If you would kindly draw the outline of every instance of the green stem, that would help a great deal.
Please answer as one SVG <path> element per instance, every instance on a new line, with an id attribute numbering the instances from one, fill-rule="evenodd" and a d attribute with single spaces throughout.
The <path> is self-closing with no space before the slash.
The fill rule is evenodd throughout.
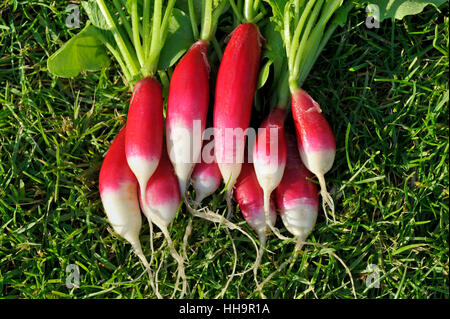
<path id="1" fill-rule="evenodd" d="M 198 27 L 197 25 L 194 7 L 193 2 L 193 0 L 188 0 L 189 11 L 189 15 L 192 29 L 194 38 L 196 41 L 199 37 Z"/>
<path id="2" fill-rule="evenodd" d="M 212 19 L 212 0 L 205 0 L 205 7 L 203 13 L 203 18 L 200 38 L 205 41 L 208 42 L 211 35 Z"/>
<path id="3" fill-rule="evenodd" d="M 253 20 L 253 13 L 254 15 L 253 6 L 253 2 L 250 0 L 245 0 L 244 5 L 244 16 L 246 21 L 248 22 L 252 22 Z"/>
<path id="4" fill-rule="evenodd" d="M 280 84 L 278 91 L 278 97 L 277 106 L 284 109 L 287 109 L 288 104 L 290 96 L 289 81 L 289 72 L 287 68 L 286 68 L 283 73 L 281 79 Z"/>
<path id="5" fill-rule="evenodd" d="M 150 0 L 145 0 L 144 3 L 143 21 L 142 25 L 143 33 L 142 39 L 143 37 L 143 48 L 145 57 L 145 61 L 148 58 L 147 55 L 149 53 L 150 47 L 150 41 L 151 37 L 150 36 L 151 32 L 150 13 L 150 4 L 151 4 Z"/>
<path id="6" fill-rule="evenodd" d="M 145 75 L 152 75 L 157 70 L 155 65 L 158 58 L 159 52 L 160 30 L 162 14 L 162 0 L 155 0 L 154 4 L 153 23 L 151 32 L 152 36 L 150 50 L 144 68 Z"/>
<path id="7" fill-rule="evenodd" d="M 104 1 L 105 0 L 97 0 L 97 4 L 99 5 L 100 9 L 108 24 L 113 34 L 114 38 L 126 64 L 130 70 L 131 76 L 133 77 L 139 73 L 138 66 L 137 68 L 136 58 L 132 56 L 127 47 L 118 29 L 117 25 L 115 21 L 111 15 Z"/>
<path id="8" fill-rule="evenodd" d="M 130 40 L 132 41 L 133 39 L 133 34 L 131 26 L 122 8 L 122 4 L 118 1 L 120 0 L 113 0 L 113 3 L 116 10 L 118 12 L 121 19 L 121 21 L 126 30 Z"/>
<path id="9" fill-rule="evenodd" d="M 308 42 L 310 33 L 312 28 L 315 23 L 318 16 L 321 8 L 323 4 L 323 0 L 319 0 L 309 18 L 308 22 L 306 26 L 300 43 L 297 50 L 295 60 L 293 73 L 291 74 L 293 78 L 297 79 L 300 71 L 301 63 L 307 56 L 304 54 L 305 52 L 306 43 Z M 320 34 L 317 36 L 321 36 Z"/>
<path id="10" fill-rule="evenodd" d="M 212 41 L 213 47 L 216 53 L 219 60 L 221 60 L 223 55 L 223 53 L 222 51 L 219 43 L 215 37 L 213 37 L 211 43 Z"/>
<path id="11" fill-rule="evenodd" d="M 131 5 L 132 24 L 133 34 L 133 41 L 134 45 L 141 67 L 144 65 L 145 57 L 142 47 L 139 31 L 139 21 L 137 0 L 132 0 Z"/>
<path id="12" fill-rule="evenodd" d="M 238 8 L 234 0 L 229 0 L 229 2 L 231 6 L 235 16 L 236 16 L 239 21 L 239 22 L 243 21 L 243 19 L 239 9 Z"/>
<path id="13" fill-rule="evenodd" d="M 322 33 L 325 27 L 325 25 L 328 20 L 330 16 L 330 14 L 327 19 L 323 23 L 321 28 L 313 31 L 313 35 L 315 35 L 311 37 L 316 41 L 312 47 L 318 48 L 312 51 L 313 53 L 308 55 L 307 59 L 304 63 L 304 65 L 298 79 L 299 86 L 303 85 L 303 84 L 310 72 L 313 66 L 317 60 L 331 36 L 334 32 L 338 25 L 337 18 L 334 19 L 330 24 L 322 37 L 317 37 L 316 34 L 318 33 Z M 350 3 L 342 10 L 349 12 L 354 4 Z"/>
<path id="14" fill-rule="evenodd" d="M 167 5 L 163 20 L 161 25 L 160 34 L 160 45 L 159 52 L 161 51 L 164 45 L 167 35 L 168 27 L 168 23 L 172 13 L 173 8 L 175 4 L 176 0 L 169 0 L 168 4 Z M 158 56 L 159 58 L 159 54 L 158 52 Z"/>
<path id="15" fill-rule="evenodd" d="M 300 35 L 303 30 L 304 25 L 310 11 L 314 5 L 316 1 L 317 0 L 310 0 L 303 11 L 300 19 L 295 29 L 294 35 L 293 35 L 289 51 L 287 51 L 288 61 L 289 71 L 293 72 L 296 54 L 299 43 Z M 290 30 L 287 31 L 290 32 Z"/>

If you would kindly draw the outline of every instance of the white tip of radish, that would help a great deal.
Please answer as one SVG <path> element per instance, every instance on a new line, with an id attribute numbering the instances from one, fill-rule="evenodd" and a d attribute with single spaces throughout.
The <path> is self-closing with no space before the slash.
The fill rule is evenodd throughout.
<path id="1" fill-rule="evenodd" d="M 167 133 L 166 136 L 166 142 L 168 154 L 179 182 L 181 196 L 185 198 L 185 193 L 194 167 L 201 154 L 202 139 L 202 135 L 193 131 L 194 129 L 186 127 L 182 121 L 176 121 L 166 128 Z"/>
<path id="2" fill-rule="evenodd" d="M 101 194 L 101 198 L 103 206 L 109 221 L 116 233 L 131 243 L 134 244 L 141 228 L 142 220 L 139 205 L 137 198 L 137 193 L 136 184 L 126 182 L 121 184 L 118 189 L 112 190 L 105 189 Z"/>
<path id="3" fill-rule="evenodd" d="M 197 177 L 193 182 L 193 186 L 196 192 L 196 196 L 195 200 L 198 204 L 199 203 L 205 198 L 209 196 L 215 192 L 220 185 L 220 184 L 217 183 L 217 179 L 213 177 L 209 176 L 200 176 L 202 177 Z"/>
<path id="4" fill-rule="evenodd" d="M 283 176 L 284 171 L 285 167 L 285 162 L 280 164 L 278 162 L 274 163 L 266 164 L 254 159 L 254 167 L 258 182 L 262 189 L 269 194 L 278 186 Z"/>
<path id="5" fill-rule="evenodd" d="M 263 207 L 261 207 L 260 211 L 256 211 L 252 212 L 252 217 L 246 219 L 247 222 L 251 228 L 253 228 L 258 234 L 261 238 L 260 234 L 265 233 L 267 230 L 266 220 Z M 272 209 L 271 211 L 269 221 L 271 226 L 274 226 L 276 221 L 276 214 Z"/>
<path id="6" fill-rule="evenodd" d="M 227 212 L 227 219 L 231 218 L 233 210 L 232 202 L 233 194 L 233 190 L 242 167 L 242 163 L 218 163 L 219 169 L 221 173 L 224 182 L 227 187 L 227 198 L 226 196 L 228 214 Z"/>
<path id="7" fill-rule="evenodd" d="M 336 152 L 334 149 L 327 149 L 318 151 L 314 150 L 308 150 L 306 153 L 303 149 L 299 149 L 302 162 L 303 162 L 307 169 L 316 175 L 323 175 L 330 170 L 333 164 Z"/>
<path id="8" fill-rule="evenodd" d="M 288 231 L 295 236 L 298 236 L 300 240 L 304 241 L 310 233 L 314 227 L 316 222 L 318 213 L 318 209 L 317 205 L 299 204 L 289 209 L 285 209 L 281 214 L 280 213 L 283 223 Z"/>
<path id="9" fill-rule="evenodd" d="M 159 162 L 157 159 L 153 160 L 138 156 L 133 156 L 127 155 L 127 161 L 128 165 L 136 177 L 141 189 L 145 190 L 146 185 L 148 181 L 153 174 L 155 172 Z"/>
<path id="10" fill-rule="evenodd" d="M 174 219 L 178 210 L 179 204 L 178 202 L 167 202 L 163 204 L 153 205 L 147 205 L 145 211 L 145 215 L 148 217 L 158 226 L 168 227 L 169 225 Z"/>

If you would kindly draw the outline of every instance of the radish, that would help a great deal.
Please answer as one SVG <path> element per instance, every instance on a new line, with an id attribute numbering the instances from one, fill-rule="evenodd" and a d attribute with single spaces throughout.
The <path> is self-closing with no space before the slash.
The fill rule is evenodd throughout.
<path id="1" fill-rule="evenodd" d="M 318 103 L 311 98 L 302 87 L 311 69 L 337 25 L 341 25 L 352 4 L 343 6 L 343 0 L 333 0 L 327 1 L 319 0 L 317 1 L 301 1 L 287 2 L 283 10 L 274 7 L 274 16 L 272 21 L 278 24 L 285 45 L 289 78 L 289 86 L 291 97 L 291 103 L 292 113 L 296 128 L 299 153 L 306 167 L 315 174 L 319 181 L 323 200 L 323 208 L 328 222 L 325 204 L 329 205 L 334 219 L 334 204 L 331 195 L 327 192 L 324 174 L 330 170 L 333 164 L 336 150 L 335 139 L 330 127 L 322 113 Z"/>
<path id="2" fill-rule="evenodd" d="M 234 194 L 236 200 L 245 219 L 251 228 L 255 230 L 258 235 L 260 242 L 263 247 L 265 247 L 267 227 L 264 210 L 264 193 L 258 182 L 253 165 L 253 164 L 247 162 L 242 164 L 242 169 L 236 183 L 236 188 Z M 271 198 L 270 202 L 269 223 L 274 225 L 276 220 L 275 206 L 273 201 Z"/>
<path id="3" fill-rule="evenodd" d="M 205 126 L 209 100 L 209 65 L 207 56 L 208 44 L 204 41 L 200 40 L 192 45 L 190 49 L 177 65 L 171 78 L 169 92 L 166 122 L 166 140 L 171 161 L 174 167 L 176 175 L 178 179 L 181 195 L 184 196 L 195 163 L 199 161 L 201 153 L 202 136 Z"/>
<path id="4" fill-rule="evenodd" d="M 233 188 L 240 173 L 244 155 L 245 140 L 244 133 L 248 128 L 259 69 L 261 49 L 261 37 L 258 27 L 252 23 L 242 23 L 232 32 L 231 37 L 225 49 L 219 69 L 216 83 L 214 113 L 213 117 L 215 133 L 215 153 L 220 171 L 227 189 L 228 216 L 232 215 L 231 200 L 233 192 Z"/>
<path id="5" fill-rule="evenodd" d="M 191 177 L 194 190 L 196 194 L 195 202 L 198 204 L 205 198 L 211 195 L 219 188 L 221 181 L 221 176 L 219 168 L 213 156 L 213 161 L 209 162 L 205 161 L 206 154 L 203 154 L 206 151 L 204 146 L 202 154 L 201 162 L 196 164 Z"/>
<path id="6" fill-rule="evenodd" d="M 152 276 L 149 265 L 143 253 L 139 237 L 142 221 L 138 198 L 138 183 L 134 175 L 128 166 L 125 156 L 125 128 L 123 128 L 116 137 L 112 143 L 106 155 L 101 167 L 99 177 L 99 190 L 102 203 L 108 219 L 115 232 L 129 242 L 132 246 L 136 254 L 147 269 L 152 283 Z"/>
<path id="7" fill-rule="evenodd" d="M 264 195 L 264 211 L 267 224 L 275 234 L 282 238 L 283 237 L 276 228 L 269 222 L 270 206 L 270 202 L 271 195 L 282 179 L 286 163 L 286 144 L 284 130 L 284 123 L 286 112 L 284 108 L 280 107 L 275 107 L 261 125 L 253 151 L 253 160 L 255 172 L 260 186 L 262 187 Z"/>
<path id="8" fill-rule="evenodd" d="M 264 211 L 264 193 L 258 182 L 253 165 L 253 164 L 247 162 L 243 163 L 241 172 L 236 182 L 236 188 L 234 194 L 234 196 L 246 221 L 252 229 L 254 229 L 258 236 L 260 244 L 260 249 L 257 255 L 253 269 L 255 282 L 259 288 L 259 285 L 257 279 L 257 270 L 261 262 L 263 252 L 266 245 L 266 239 L 267 223 Z M 271 199 L 270 204 L 269 223 L 273 226 L 276 221 L 276 214 L 274 201 Z M 261 290 L 260 291 L 262 296 L 264 296 Z"/>
<path id="9" fill-rule="evenodd" d="M 336 149 L 335 139 L 331 129 L 320 108 L 319 104 L 312 99 L 305 91 L 299 88 L 292 95 L 292 108 L 293 116 L 296 127 L 298 143 L 298 148 L 302 161 L 308 169 L 317 176 L 321 187 L 321 194 L 324 200 L 330 207 L 334 219 L 334 205 L 333 200 L 327 191 L 324 176 L 331 168 L 335 157 Z M 325 206 L 323 211 L 326 213 Z"/>
<path id="10" fill-rule="evenodd" d="M 125 151 L 128 164 L 138 180 L 141 192 L 145 191 L 148 181 L 155 171 L 157 167 L 161 157 L 163 137 L 163 104 L 161 86 L 155 78 L 151 77 L 146 77 L 141 80 L 135 85 L 129 108 L 126 128 Z"/>
<path id="11" fill-rule="evenodd" d="M 175 217 L 181 202 L 181 198 L 177 179 L 167 153 L 165 146 L 163 147 L 162 157 L 156 170 L 148 182 L 144 195 L 145 200 L 141 200 L 144 213 L 151 225 L 152 221 L 162 232 L 166 239 L 172 256 L 178 262 L 178 272 L 183 281 L 183 287 L 180 298 L 183 297 L 186 291 L 186 279 L 183 266 L 184 260 L 176 251 L 168 231 L 168 227 Z M 174 290 L 176 292 L 177 285 Z"/>
<path id="12" fill-rule="evenodd" d="M 194 37 L 200 39 L 193 44 L 176 66 L 171 78 L 169 92 L 166 122 L 166 139 L 169 155 L 179 182 L 181 194 L 184 197 L 194 167 L 200 160 L 202 141 L 202 136 L 205 126 L 209 103 L 209 75 L 210 69 L 208 59 L 208 48 L 210 40 L 214 35 L 219 17 L 227 1 L 220 0 L 217 8 L 213 9 L 213 0 L 204 0 L 202 14 L 202 28 L 200 36 L 198 32 L 192 0 L 189 0 L 190 14 Z"/>
<path id="13" fill-rule="evenodd" d="M 313 174 L 308 170 L 302 162 L 298 152 L 297 143 L 294 135 L 290 134 L 286 134 L 287 161 L 283 177 L 275 192 L 276 203 L 278 211 L 287 230 L 298 238 L 298 242 L 304 242 L 307 237 L 313 228 L 316 222 L 318 211 L 318 191 L 316 185 L 311 181 L 307 179 L 313 179 Z"/>

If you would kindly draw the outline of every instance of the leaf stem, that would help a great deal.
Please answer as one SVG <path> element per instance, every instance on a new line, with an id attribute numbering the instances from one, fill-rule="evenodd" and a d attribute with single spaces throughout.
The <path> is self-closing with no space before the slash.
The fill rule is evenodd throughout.
<path id="1" fill-rule="evenodd" d="M 143 40 L 143 48 L 145 57 L 145 61 L 148 57 L 147 54 L 149 53 L 150 47 L 151 32 L 150 13 L 150 0 L 145 0 L 144 3 L 143 21 L 142 26 L 143 32 L 142 36 Z"/>
<path id="2" fill-rule="evenodd" d="M 231 6 L 235 16 L 236 16 L 239 21 L 239 22 L 243 21 L 242 15 L 241 14 L 234 0 L 229 0 L 229 2 Z"/>
<path id="3" fill-rule="evenodd" d="M 203 15 L 200 39 L 204 41 L 209 42 L 210 34 L 211 34 L 212 20 L 212 0 L 203 0 L 205 1 L 205 5 L 203 13 Z"/>
<path id="4" fill-rule="evenodd" d="M 193 4 L 193 0 L 188 0 L 189 11 L 189 15 L 192 29 L 194 38 L 196 41 L 199 37 L 198 27 L 196 19 L 194 6 Z"/>
<path id="5" fill-rule="evenodd" d="M 139 31 L 139 21 L 137 0 L 132 0 L 131 5 L 132 26 L 133 34 L 133 41 L 137 56 L 140 63 L 141 67 L 144 65 L 145 57 L 142 46 Z"/>
<path id="6" fill-rule="evenodd" d="M 158 58 L 159 52 L 160 31 L 162 14 L 162 0 L 154 0 L 154 4 L 153 23 L 151 33 L 152 34 L 150 50 L 144 67 L 144 71 L 146 75 L 150 75 L 154 73 L 156 69 L 155 65 Z"/>
<path id="7" fill-rule="evenodd" d="M 118 1 L 120 0 L 113 0 L 113 3 L 116 10 L 118 12 L 121 19 L 121 21 L 125 29 L 126 30 L 130 40 L 132 41 L 133 39 L 133 34 L 131 26 L 122 8 L 122 4 Z"/>
<path id="8" fill-rule="evenodd" d="M 124 61 L 127 65 L 130 71 L 132 77 L 136 76 L 139 72 L 136 59 L 129 51 L 120 33 L 117 25 L 115 21 L 111 15 L 104 1 L 105 0 L 97 0 L 97 3 L 111 30 L 118 47 L 123 57 Z"/>
<path id="9" fill-rule="evenodd" d="M 304 54 L 305 50 L 306 44 L 308 42 L 310 33 L 313 26 L 314 25 L 319 14 L 324 1 L 323 0 L 319 0 L 313 10 L 309 18 L 301 39 L 300 43 L 295 54 L 294 70 L 291 72 L 291 76 L 297 80 L 300 70 L 301 62 L 308 56 Z"/>

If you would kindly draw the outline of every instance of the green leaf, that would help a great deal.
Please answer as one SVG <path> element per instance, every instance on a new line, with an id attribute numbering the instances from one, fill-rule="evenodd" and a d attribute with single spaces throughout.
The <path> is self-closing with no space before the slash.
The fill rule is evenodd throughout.
<path id="1" fill-rule="evenodd" d="M 87 1 L 82 1 L 81 3 L 88 16 L 91 23 L 96 27 L 103 30 L 110 30 L 110 28 L 99 7 L 96 1 L 94 0 L 91 0 Z"/>
<path id="2" fill-rule="evenodd" d="M 108 57 L 106 48 L 100 40 L 98 36 L 99 29 L 89 24 L 83 29 L 83 30 L 68 41 L 56 52 L 47 60 L 48 70 L 54 75 L 65 78 L 71 78 L 76 76 L 83 71 L 98 71 L 106 67 L 110 64 L 110 58 Z"/>
<path id="3" fill-rule="evenodd" d="M 259 89 L 262 87 L 263 87 L 267 80 L 270 72 L 270 67 L 274 61 L 268 60 L 260 71 L 257 85 L 257 89 Z"/>
<path id="4" fill-rule="evenodd" d="M 274 21 L 270 21 L 262 31 L 264 37 L 266 41 L 263 53 L 263 57 L 268 59 L 273 62 L 274 72 L 274 82 L 278 82 L 280 76 L 284 61 L 286 58 L 286 53 L 283 40 L 280 32 L 276 30 L 277 26 Z"/>
<path id="5" fill-rule="evenodd" d="M 373 13 L 376 13 L 379 8 L 379 20 L 380 22 L 386 19 L 393 18 L 401 20 L 408 15 L 413 15 L 421 13 L 426 6 L 431 5 L 435 6 L 437 8 L 444 3 L 448 1 L 445 0 L 380 0 L 369 0 L 368 10 Z"/>
<path id="6" fill-rule="evenodd" d="M 172 15 L 169 21 L 167 38 L 164 46 L 161 52 L 159 60 L 158 69 L 165 70 L 175 64 L 193 43 L 194 41 L 189 17 L 181 10 L 174 8 L 172 12 Z"/>

